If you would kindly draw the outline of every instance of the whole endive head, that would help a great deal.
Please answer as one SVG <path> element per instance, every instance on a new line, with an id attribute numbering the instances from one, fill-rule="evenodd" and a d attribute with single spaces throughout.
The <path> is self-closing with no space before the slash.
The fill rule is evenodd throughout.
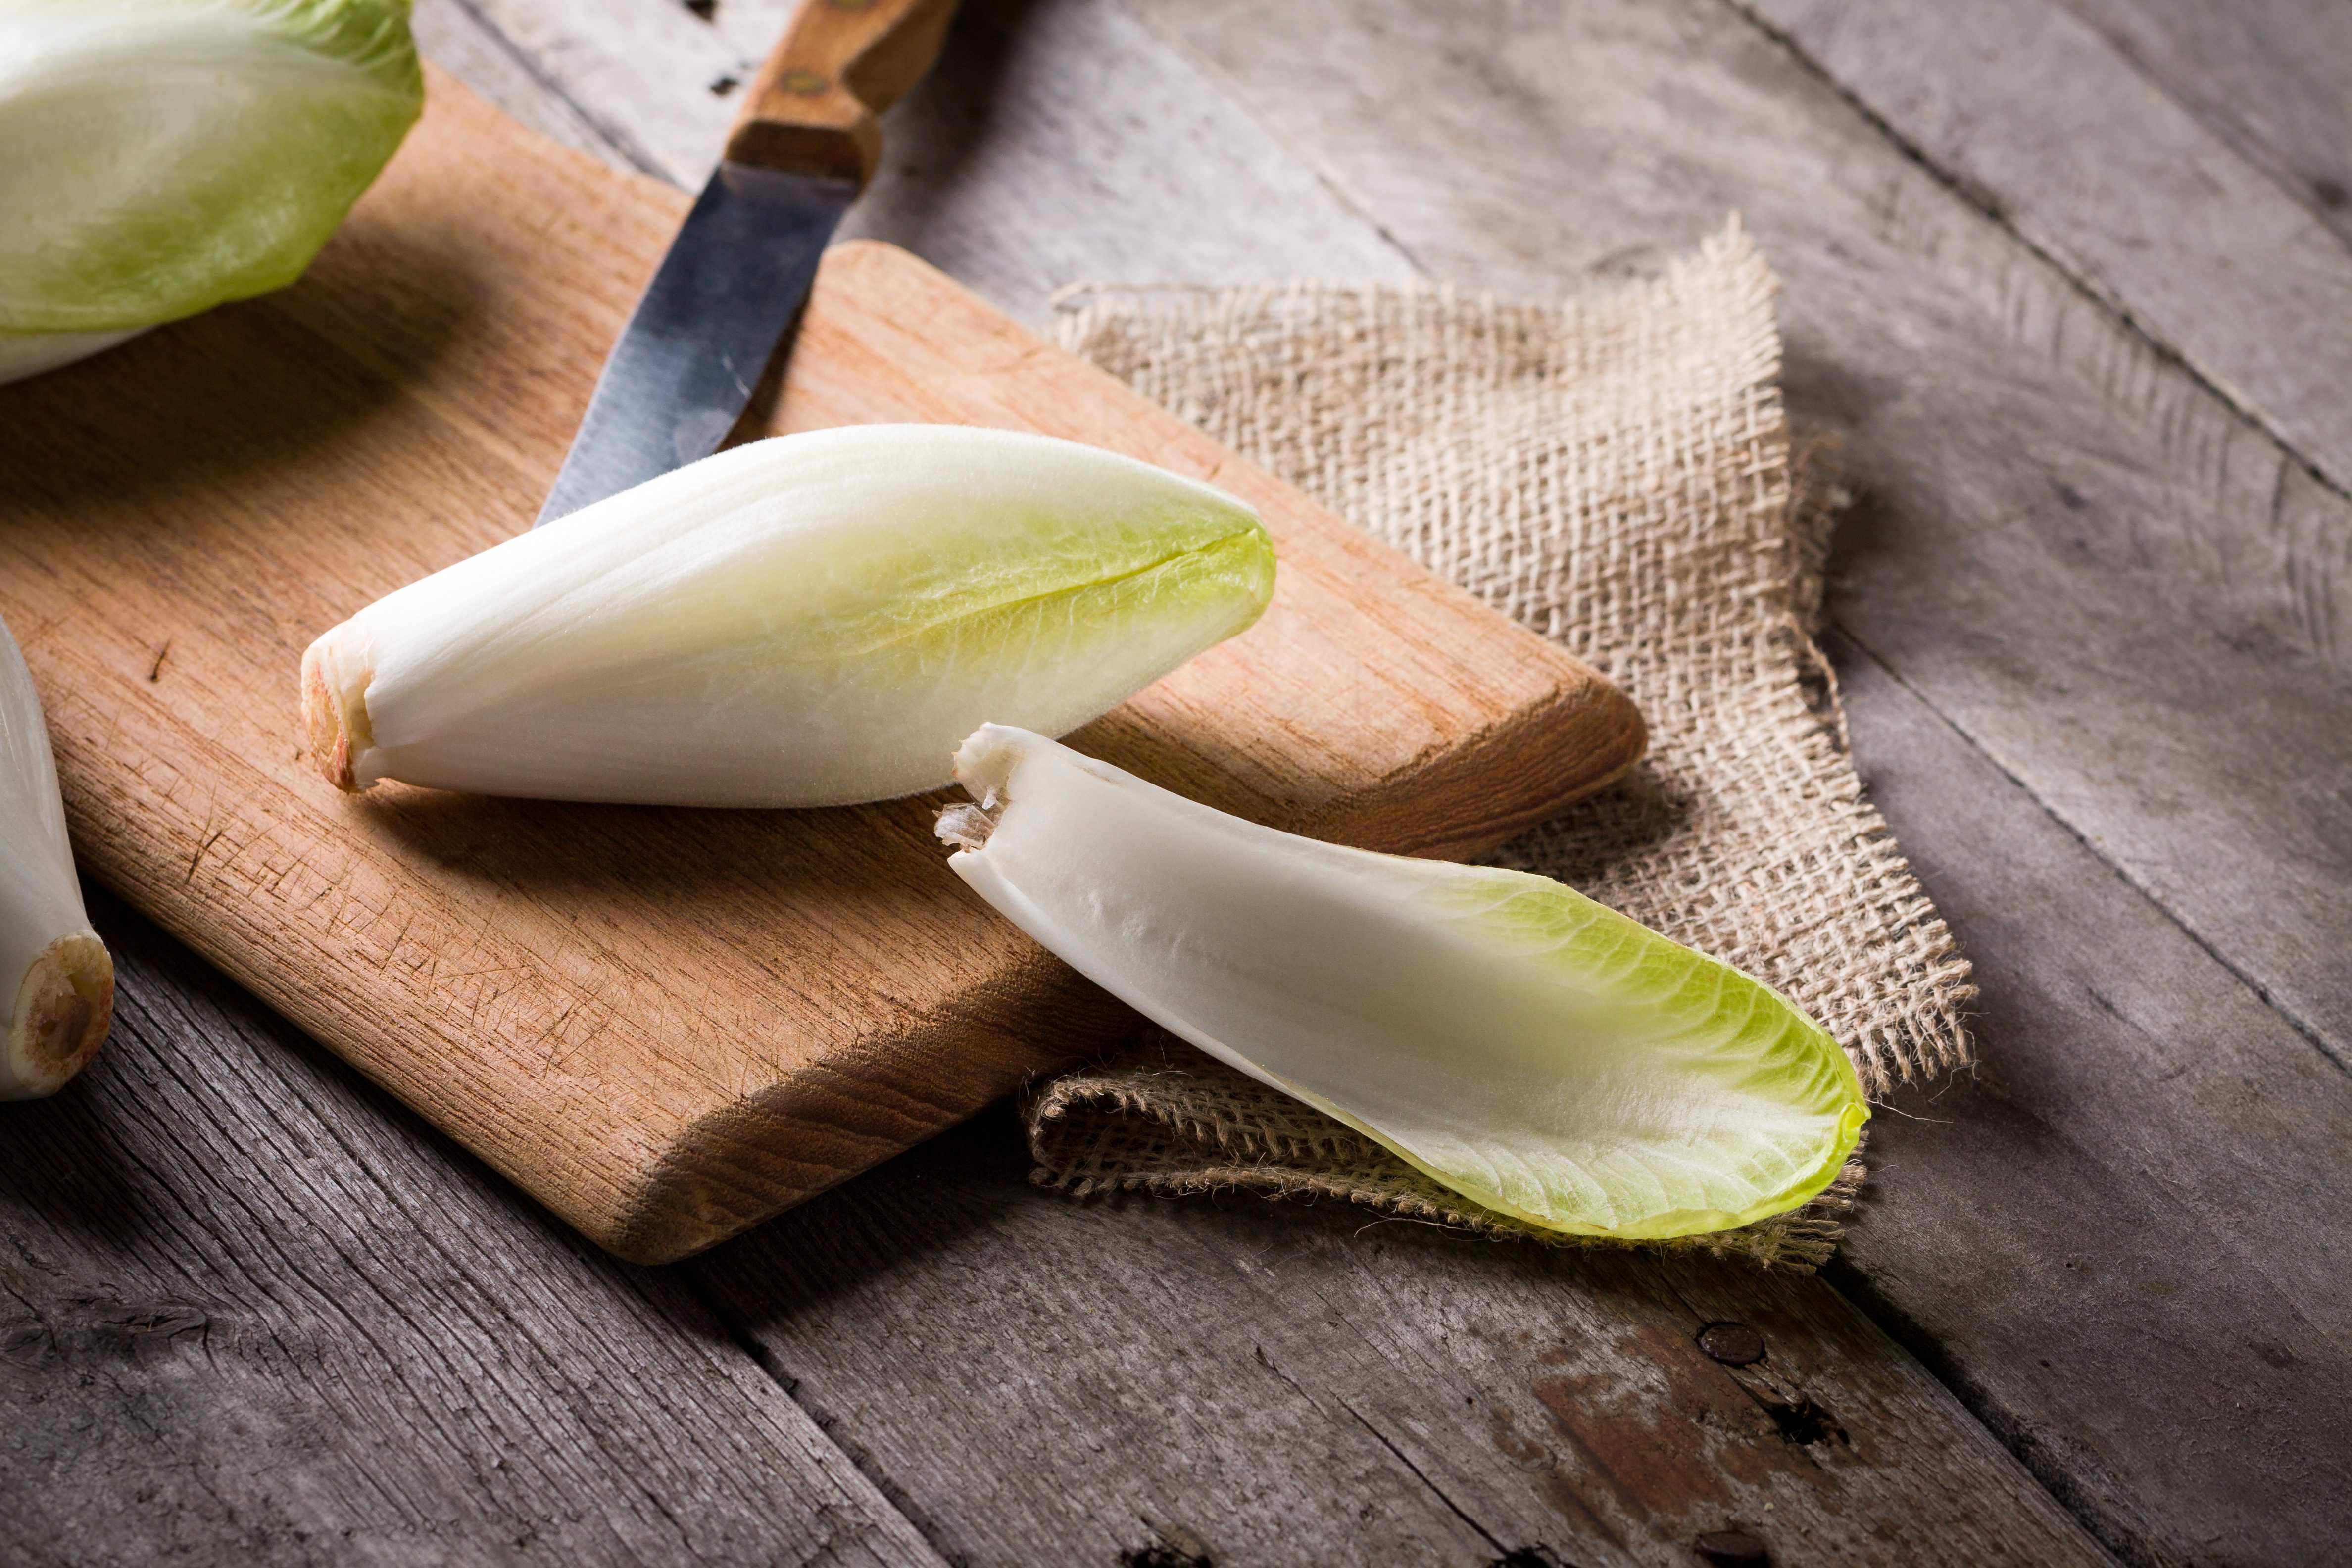
<path id="1" fill-rule="evenodd" d="M 1855 1069 L 1835 1041 L 1786 998 L 1724 963 L 1684 947 L 1550 879 L 1509 870 L 1380 855 L 1282 833 L 1214 811 L 1037 735 L 994 724 L 973 732 L 957 754 L 957 775 L 980 804 L 944 811 L 939 836 L 957 847 L 949 866 L 997 910 L 1081 973 L 1162 1026 L 1235 1068 L 1356 1128 L 1451 1189 L 1541 1228 L 1627 1239 L 1675 1237 L 1741 1226 L 1802 1205 L 1838 1177 L 1868 1115 Z"/>
<path id="2" fill-rule="evenodd" d="M 716 455 L 513 539 L 384 597 L 320 637 L 305 655 L 301 680 L 305 729 L 316 764 L 340 788 L 361 789 L 380 779 L 480 793 L 649 804 L 751 806 L 838 805 L 901 795 L 946 784 L 954 745 L 992 715 L 1059 734 L 1098 716 L 1194 655 L 1252 625 L 1271 599 L 1276 575 L 1271 539 L 1255 510 L 1220 489 L 1104 450 L 1041 436 L 950 426 L 866 426 L 776 437 Z"/>
<path id="3" fill-rule="evenodd" d="M 130 331 L 286 285 L 299 275 L 382 168 L 422 110 L 423 82 L 403 0 L 0 0 L 0 381 L 105 346 Z"/>
<path id="4" fill-rule="evenodd" d="M 0 1100 L 28 1098 L 53 1093 L 90 1060 L 107 1036 L 112 1005 L 113 973 L 107 950 L 89 924 L 75 873 L 47 730 L 29 671 L 7 628 L 0 624 Z"/>

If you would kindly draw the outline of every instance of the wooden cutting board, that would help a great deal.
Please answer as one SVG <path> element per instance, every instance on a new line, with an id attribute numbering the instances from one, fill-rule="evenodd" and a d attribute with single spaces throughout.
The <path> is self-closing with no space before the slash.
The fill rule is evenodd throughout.
<path id="1" fill-rule="evenodd" d="M 593 807 L 460 796 L 394 785 L 346 798 L 310 771 L 295 726 L 298 658 L 311 637 L 384 593 L 527 527 L 561 460 L 605 352 L 688 204 L 675 190 L 615 174 L 523 130 L 436 73 L 428 113 L 392 167 L 299 286 L 164 329 L 74 369 L 0 390 L 0 599 L 45 700 L 81 865 L 612 1251 L 647 1262 L 691 1254 L 933 1133 L 1134 1021 L 967 892 L 929 831 L 941 796 L 817 813 Z M 1606 682 L 891 247 L 855 243 L 828 254 L 782 384 L 747 419 L 773 432 L 891 419 L 1032 428 L 1099 444 L 1225 486 L 1264 511 L 1281 558 L 1274 605 L 1260 623 L 1073 737 L 1074 744 L 1189 795 L 1298 831 L 1395 851 L 1457 855 L 1486 847 L 1622 773 L 1642 749 L 1641 720 Z"/>

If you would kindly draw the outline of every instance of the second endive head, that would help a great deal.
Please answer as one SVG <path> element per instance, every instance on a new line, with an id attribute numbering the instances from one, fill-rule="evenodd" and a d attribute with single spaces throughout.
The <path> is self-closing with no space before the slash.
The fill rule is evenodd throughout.
<path id="1" fill-rule="evenodd" d="M 438 788 L 566 799 L 726 806 L 818 806 L 898 796 L 948 783 L 947 757 L 977 723 L 1004 717 L 1051 735 L 1072 731 L 1260 616 L 1275 588 L 1272 540 L 1254 510 L 1218 489 L 1097 447 L 1027 434 L 957 426 L 860 426 L 763 440 L 707 458 L 500 544 L 379 600 L 318 639 L 304 658 L 302 702 L 314 760 L 338 786 L 356 790 L 384 778 Z"/>

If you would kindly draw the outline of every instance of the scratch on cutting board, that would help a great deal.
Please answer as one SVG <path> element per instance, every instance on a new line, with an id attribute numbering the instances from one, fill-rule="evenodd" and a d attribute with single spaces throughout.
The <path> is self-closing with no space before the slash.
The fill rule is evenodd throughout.
<path id="1" fill-rule="evenodd" d="M 204 841 L 192 858 L 186 881 L 188 885 L 193 885 L 198 868 L 204 857 L 227 830 L 226 826 L 214 830 Z"/>

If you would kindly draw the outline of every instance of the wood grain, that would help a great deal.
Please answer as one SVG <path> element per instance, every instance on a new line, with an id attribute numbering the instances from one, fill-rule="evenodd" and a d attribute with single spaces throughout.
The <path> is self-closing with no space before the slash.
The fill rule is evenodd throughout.
<path id="1" fill-rule="evenodd" d="M 1473 1241 L 1340 1205 L 1135 1200 L 1084 1206 L 1035 1197 L 1010 1116 L 995 1113 L 688 1265 L 689 1274 L 834 1438 L 877 1475 L 945 1556 L 977 1567 L 1108 1563 L 1153 1546 L 1155 1527 L 1179 1530 L 1221 1568 L 1510 1563 L 1685 1568 L 1700 1534 L 1737 1528 L 1768 1547 L 1773 1563 L 2098 1564 L 2109 1560 L 1937 1383 L 1819 1280 L 1759 1275 L 1745 1264 Z M 1699 1348 L 1700 1329 L 1728 1319 L 1760 1330 L 1769 1349 L 1760 1363 L 1732 1369 Z"/>
<path id="2" fill-rule="evenodd" d="M 2352 8 L 2302 0 L 2237 0 L 2224 6 L 2196 0 L 2062 0 L 2067 9 L 2091 26 L 2134 68 L 2347 242 L 2352 245 L 2352 140 L 2347 83 L 2352 83 Z"/>
<path id="3" fill-rule="evenodd" d="M 547 479 L 604 347 L 682 203 L 541 143 L 441 79 L 426 122 L 304 284 L 286 295 L 204 318 L 31 391 L 10 388 L 0 595 L 48 704 L 74 836 L 85 865 L 604 1245 L 639 1260 L 679 1257 L 921 1139 L 1122 1026 L 1126 1015 L 986 910 L 946 872 L 928 833 L 937 799 L 828 813 L 665 812 L 481 800 L 398 788 L 342 801 L 303 774 L 287 730 L 288 670 L 311 631 L 513 531 Z M 1275 603 L 1259 625 L 1080 733 L 1076 743 L 1189 794 L 1301 830 L 1403 851 L 1458 853 L 1490 844 L 1623 769 L 1640 751 L 1639 718 L 1597 677 L 1217 448 L 1191 427 L 1034 340 L 902 252 L 868 245 L 835 250 L 819 279 L 772 423 L 783 429 L 900 418 L 990 424 L 1078 437 L 1222 484 L 1265 513 L 1281 559 Z"/>
<path id="4" fill-rule="evenodd" d="M 0 1559 L 21 1568 L 186 1562 L 267 1568 L 358 1563 L 696 1563 L 940 1568 L 940 1558 L 673 1276 L 622 1267 L 587 1247 L 506 1184 L 120 904 L 100 896 L 91 910 L 120 966 L 119 1013 L 102 1063 L 51 1100 L 10 1107 L 0 1180 L 0 1450 L 14 1495 L 0 1514 Z"/>
<path id="5" fill-rule="evenodd" d="M 1922 0 L 1743 0 L 1970 195 L 2196 371 L 2343 489 L 2352 486 L 2352 407 L 2340 392 L 2352 370 L 2352 248 L 2327 225 L 2307 189 L 2286 189 L 2179 100 L 2153 90 L 2137 63 L 2086 21 L 2048 0 L 1988 0 L 1961 8 Z M 2336 107 L 2338 142 L 2352 133 L 2352 114 L 2339 95 Z"/>
<path id="6" fill-rule="evenodd" d="M 645 5 L 636 0 L 581 0 L 552 5 L 535 0 L 415 0 L 413 24 L 422 51 L 534 128 L 621 167 L 657 177 L 682 189 L 699 190 L 720 158 L 739 107 L 738 94 L 777 43 L 799 0 L 723 0 L 706 18 L 680 5 Z"/>
<path id="7" fill-rule="evenodd" d="M 1838 648 L 1867 785 L 1894 819 L 1990 984 L 1978 1026 L 1993 1049 L 1978 1074 L 1934 1095 L 1903 1095 L 1874 1123 L 1872 1193 L 1832 1279 L 1951 1382 L 2074 1510 L 2136 1563 L 2261 1564 L 2326 1559 L 2352 1532 L 2352 1304 L 2343 1288 L 2352 1214 L 2352 1077 L 2300 1040 L 2282 1020 L 1864 653 Z"/>
<path id="8" fill-rule="evenodd" d="M 839 233 L 895 242 L 939 267 L 1018 320 L 1047 320 L 1054 290 L 1075 280 L 1281 282 L 1298 276 L 1403 282 L 1421 276 L 1402 251 L 1312 168 L 1287 153 L 1197 68 L 1115 5 L 1099 0 L 967 0 L 940 66 L 890 116 L 885 164 Z M 724 47 L 765 51 L 788 9 L 774 0 L 730 0 L 709 27 L 686 14 L 621 0 L 418 0 L 419 36 L 458 73 L 525 121 L 620 165 L 647 168 L 621 148 L 660 148 L 663 177 L 698 189 L 720 153 L 731 102 L 698 86 Z M 507 64 L 515 54 L 530 59 L 529 74 Z"/>
<path id="9" fill-rule="evenodd" d="M 528 127 L 621 170 L 666 178 L 660 162 L 632 129 L 587 101 L 567 95 L 551 78 L 548 62 L 487 20 L 475 0 L 416 0 L 412 8 L 412 30 L 421 54 L 439 68 L 453 75 Z M 724 113 L 710 142 L 714 152 L 724 140 Z M 722 72 L 703 80 L 723 79 L 739 86 L 740 79 Z"/>

